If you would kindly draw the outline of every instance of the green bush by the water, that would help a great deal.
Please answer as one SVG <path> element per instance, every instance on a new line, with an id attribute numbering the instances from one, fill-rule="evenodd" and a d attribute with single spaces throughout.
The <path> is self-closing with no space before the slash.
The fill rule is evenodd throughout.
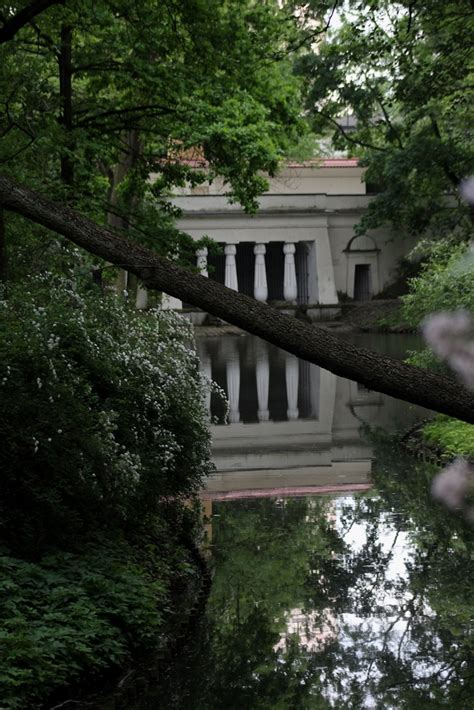
<path id="1" fill-rule="evenodd" d="M 449 456 L 462 456 L 469 457 L 474 459 L 474 426 L 465 422 L 445 416 L 440 415 L 435 419 L 424 426 L 423 431 L 424 438 L 430 443 L 436 444 Z"/>
<path id="2" fill-rule="evenodd" d="M 175 580 L 184 585 L 194 573 L 181 537 L 183 526 L 190 529 L 193 517 L 186 503 L 200 487 L 203 478 L 210 470 L 210 443 L 203 398 L 203 387 L 189 326 L 175 314 L 159 312 L 138 313 L 114 296 L 104 296 L 91 284 L 46 273 L 23 284 L 11 285 L 6 298 L 0 299 L 0 593 L 0 707 L 15 710 L 40 707 L 72 685 L 73 697 L 81 680 L 92 680 L 108 669 L 116 669 L 137 653 L 157 645 L 169 622 Z"/>
<path id="3" fill-rule="evenodd" d="M 444 241 L 432 246 L 429 260 L 424 264 L 419 275 L 409 280 L 410 292 L 402 297 L 400 310 L 396 317 L 398 321 L 415 329 L 419 329 L 424 319 L 434 313 L 455 311 L 461 308 L 474 313 L 474 299 L 473 256 L 468 246 L 464 243 L 458 244 Z M 429 348 L 412 354 L 409 361 L 413 364 L 444 372 L 448 372 L 446 367 L 433 354 Z"/>
<path id="4" fill-rule="evenodd" d="M 77 539 L 102 529 L 151 530 L 159 504 L 164 497 L 184 498 L 195 492 L 210 469 L 209 436 L 204 415 L 202 386 L 196 353 L 189 345 L 191 334 L 185 321 L 174 314 L 152 311 L 144 315 L 127 308 L 118 298 L 77 288 L 72 281 L 47 274 L 10 290 L 6 299 L 0 302 L 0 439 L 6 443 L 0 450 L 2 481 L 0 505 L 0 540 L 21 554 L 38 555 L 49 545 L 71 547 Z"/>
<path id="5" fill-rule="evenodd" d="M 0 554 L 0 648 L 0 685 L 2 689 L 1 707 L 22 710 L 40 705 L 42 700 L 62 686 L 74 682 L 87 670 L 93 679 L 107 668 L 123 664 L 137 648 L 144 649 L 153 647 L 163 622 L 163 611 L 166 601 L 165 580 L 147 572 L 129 546 L 116 544 L 90 548 L 82 554 L 56 552 L 45 555 L 40 562 L 30 562 Z"/>

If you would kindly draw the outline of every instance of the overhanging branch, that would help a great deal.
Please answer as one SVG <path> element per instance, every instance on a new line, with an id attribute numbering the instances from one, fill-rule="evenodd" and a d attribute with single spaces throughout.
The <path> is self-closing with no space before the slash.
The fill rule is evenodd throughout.
<path id="1" fill-rule="evenodd" d="M 0 44 L 4 43 L 10 40 L 27 24 L 40 14 L 53 5 L 60 4 L 64 4 L 65 0 L 36 0 L 22 9 L 5 21 L 0 29 Z"/>
<path id="2" fill-rule="evenodd" d="M 233 291 L 218 283 L 170 262 L 147 248 L 133 243 L 98 225 L 65 205 L 52 202 L 5 176 L 0 175 L 0 205 L 64 236 L 87 251 L 135 274 L 148 288 L 163 291 L 223 319 L 337 375 L 360 382 L 369 388 L 474 424 L 474 395 L 455 381 L 353 345 L 334 336 L 321 328 L 301 322 L 247 296 Z"/>

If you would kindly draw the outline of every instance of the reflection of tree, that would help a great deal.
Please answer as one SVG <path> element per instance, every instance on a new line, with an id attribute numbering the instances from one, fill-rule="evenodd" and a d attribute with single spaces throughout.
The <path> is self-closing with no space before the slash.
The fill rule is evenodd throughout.
<path id="1" fill-rule="evenodd" d="M 340 527 L 357 525 L 364 533 L 363 545 L 342 564 L 354 578 L 347 598 L 345 589 L 334 601 L 334 608 L 345 609 L 340 622 L 338 642 L 322 653 L 321 663 L 326 666 L 323 687 L 327 694 L 338 698 L 335 707 L 426 708 L 469 708 L 474 706 L 473 667 L 473 640 L 470 631 L 474 609 L 469 573 L 472 562 L 472 532 L 456 518 L 448 519 L 444 510 L 439 509 L 429 498 L 429 484 L 433 471 L 402 456 L 398 446 L 378 441 L 374 478 L 381 498 L 360 500 L 358 505 L 345 505 L 340 517 Z M 407 557 L 402 569 L 394 573 L 393 562 L 404 550 Z"/>
<path id="2" fill-rule="evenodd" d="M 401 455 L 398 445 L 376 441 L 377 461 L 373 473 L 379 496 L 330 499 L 257 500 L 215 504 L 213 526 L 215 573 L 207 619 L 179 678 L 174 677 L 172 686 L 180 692 L 179 702 L 165 707 L 188 707 L 194 710 L 247 709 L 364 708 L 397 709 L 454 708 L 462 710 L 474 707 L 472 622 L 474 605 L 469 577 L 473 555 L 473 532 L 454 516 L 450 517 L 429 498 L 429 484 L 434 471 Z M 290 635 L 286 649 L 278 649 L 290 619 L 297 609 L 305 611 L 312 625 L 315 617 L 323 628 L 328 613 L 335 621 L 335 632 L 319 645 L 305 647 Z"/>
<path id="3" fill-rule="evenodd" d="M 331 556 L 333 531 L 328 522 L 330 502 L 293 499 L 282 501 L 266 500 L 216 504 L 214 524 L 215 561 L 216 571 L 210 601 L 210 613 L 213 620 L 213 661 L 212 690 L 209 694 L 206 708 L 320 708 L 330 707 L 315 691 L 318 655 L 303 652 L 295 639 L 290 638 L 284 653 L 274 650 L 286 628 L 289 611 L 301 605 L 311 572 L 308 567 L 309 555 L 313 554 L 322 559 Z"/>

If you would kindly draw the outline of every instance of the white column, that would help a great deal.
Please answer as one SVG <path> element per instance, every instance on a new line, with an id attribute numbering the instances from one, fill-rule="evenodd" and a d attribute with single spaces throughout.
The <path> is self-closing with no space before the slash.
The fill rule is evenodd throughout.
<path id="1" fill-rule="evenodd" d="M 297 297 L 297 286 L 294 253 L 295 255 L 295 244 L 291 243 L 284 243 L 284 250 L 285 257 L 284 268 L 284 301 L 296 301 Z"/>
<path id="2" fill-rule="evenodd" d="M 148 305 L 148 290 L 139 283 L 137 285 L 136 299 L 135 304 L 136 309 L 146 309 Z"/>
<path id="3" fill-rule="evenodd" d="M 229 413 L 228 418 L 230 423 L 237 423 L 240 419 L 239 405 L 240 387 L 240 365 L 238 353 L 239 352 L 235 351 L 229 355 L 226 365 L 227 392 L 229 403 Z"/>
<path id="4" fill-rule="evenodd" d="M 205 247 L 196 250 L 197 263 L 197 267 L 199 271 L 202 276 L 208 277 L 208 265 L 207 263 L 208 249 Z"/>
<path id="5" fill-rule="evenodd" d="M 236 244 L 226 244 L 224 249 L 225 255 L 225 286 L 234 290 L 238 291 L 238 284 L 236 262 L 235 258 L 236 252 Z"/>
<path id="6" fill-rule="evenodd" d="M 163 292 L 162 295 L 162 301 L 161 306 L 163 310 L 173 310 L 182 309 L 182 301 L 175 297 L 170 295 Z"/>
<path id="7" fill-rule="evenodd" d="M 286 379 L 287 401 L 288 404 L 287 415 L 288 420 L 295 420 L 299 418 L 298 403 L 299 369 L 299 365 L 297 357 L 293 355 L 287 354 L 285 362 L 285 373 Z"/>
<path id="8" fill-rule="evenodd" d="M 265 258 L 266 248 L 264 243 L 256 243 L 254 247 L 255 262 L 254 285 L 254 297 L 256 300 L 266 302 L 268 297 L 267 278 L 266 273 Z"/>
<path id="9" fill-rule="evenodd" d="M 269 387 L 269 368 L 268 351 L 266 346 L 262 344 L 257 353 L 256 368 L 256 378 L 258 405 L 258 421 L 268 421 L 269 419 L 268 401 Z"/>
<path id="10" fill-rule="evenodd" d="M 318 293 L 318 302 L 322 304 L 338 304 L 338 299 L 335 282 L 333 259 L 331 252 L 328 228 L 318 230 L 318 235 L 315 243 L 316 249 L 316 262 Z"/>

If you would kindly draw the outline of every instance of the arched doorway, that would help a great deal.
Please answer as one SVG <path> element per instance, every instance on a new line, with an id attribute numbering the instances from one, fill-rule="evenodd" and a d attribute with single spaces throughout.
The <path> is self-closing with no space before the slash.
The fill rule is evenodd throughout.
<path id="1" fill-rule="evenodd" d="M 349 297 L 355 300 L 369 300 L 373 296 L 379 292 L 379 250 L 376 246 L 372 238 L 366 235 L 352 237 L 344 251 L 346 255 L 346 292 Z"/>

